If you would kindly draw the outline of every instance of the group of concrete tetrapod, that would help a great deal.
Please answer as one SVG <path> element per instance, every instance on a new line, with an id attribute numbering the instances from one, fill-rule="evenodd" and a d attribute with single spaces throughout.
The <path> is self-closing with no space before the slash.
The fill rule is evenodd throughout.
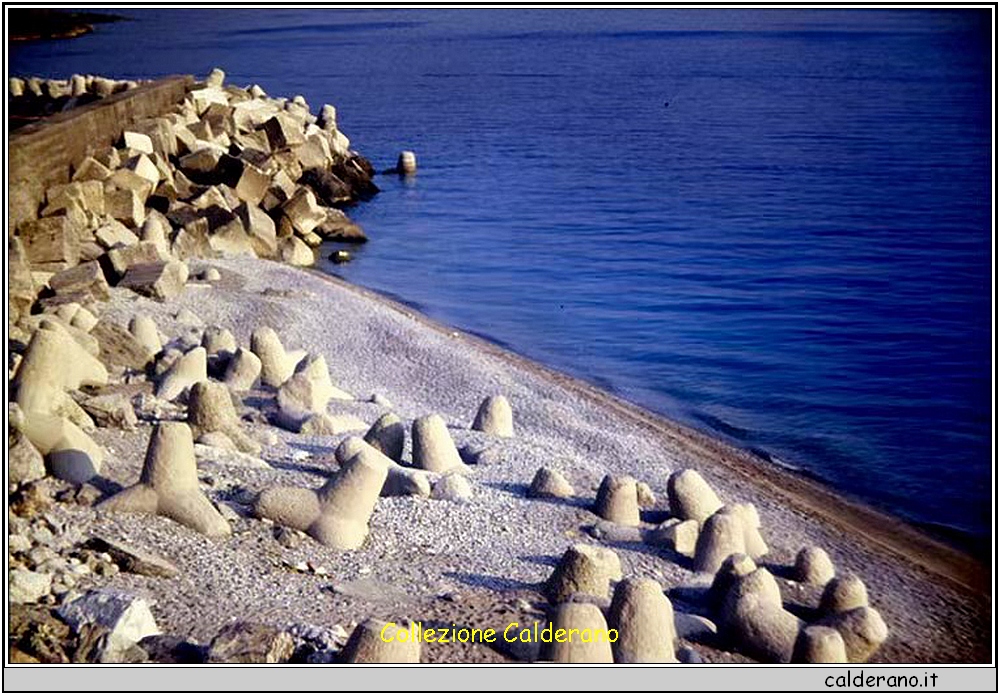
<path id="1" fill-rule="evenodd" d="M 183 421 L 159 421 L 153 429 L 139 481 L 96 504 L 102 510 L 162 515 L 207 536 L 226 537 L 231 525 L 199 488 L 195 443 L 255 455 L 262 446 L 245 431 L 233 401 L 258 384 L 275 393 L 275 425 L 304 434 L 334 436 L 368 426 L 355 417 L 327 413 L 330 400 L 354 398 L 333 385 L 324 356 L 286 349 L 275 330 L 259 326 L 245 348 L 222 326 L 204 328 L 196 342 L 166 341 L 151 318 L 137 314 L 125 330 L 102 319 L 95 302 L 107 298 L 109 281 L 162 300 L 182 291 L 190 275 L 183 259 L 216 253 L 261 255 L 307 266 L 325 230 L 350 233 L 351 224 L 336 209 L 317 204 L 316 196 L 332 202 L 350 194 L 343 180 L 324 174 L 332 162 L 360 171 L 335 123 L 331 106 L 317 120 L 300 101 L 267 100 L 261 91 L 224 88 L 218 71 L 190 95 L 176 117 L 149 126 L 148 133 L 127 132 L 116 152 L 89 158 L 78 167 L 73 182 L 53 189 L 41 214 L 10 239 L 12 325 L 25 346 L 13 363 L 11 420 L 16 450 L 44 458 L 48 473 L 80 485 L 102 471 L 104 452 L 87 433 L 96 419 L 134 421 L 131 403 L 114 403 L 110 396 L 80 397 L 82 388 L 105 388 L 125 367 L 149 376 L 157 400 L 183 405 Z M 864 583 L 852 573 L 838 577 L 827 553 L 816 547 L 802 549 L 791 572 L 796 581 L 826 587 L 810 625 L 785 608 L 778 581 L 759 561 L 769 552 L 753 504 L 724 504 L 697 471 L 687 469 L 673 472 L 666 488 L 671 518 L 645 534 L 648 542 L 669 547 L 699 573 L 714 574 L 705 609 L 716 619 L 722 643 L 760 661 L 821 663 L 866 662 L 888 636 L 884 621 L 869 603 Z M 468 501 L 470 469 L 463 461 L 440 414 L 428 414 L 407 425 L 387 411 L 362 436 L 349 436 L 336 447 L 337 470 L 321 488 L 275 487 L 260 491 L 253 508 L 257 516 L 306 533 L 322 545 L 347 551 L 363 546 L 379 496 L 410 495 Z M 545 644 L 539 658 L 559 662 L 678 662 L 678 636 L 671 602 L 656 580 L 623 576 L 619 556 L 599 543 L 569 546 L 544 586 L 553 629 L 616 630 L 618 640 Z M 591 508 L 605 523 L 633 529 L 641 524 L 640 507 L 654 504 L 654 491 L 632 477 L 607 475 Z M 419 662 L 421 644 L 381 640 L 382 623 L 371 619 L 359 625 L 343 650 L 344 661 Z M 503 395 L 484 399 L 471 427 L 495 437 L 514 437 L 512 407 Z M 527 493 L 534 498 L 571 498 L 575 491 L 561 471 L 546 467 L 537 472 Z M 402 461 L 408 428 L 412 441 L 412 462 Z M 152 197 L 169 206 L 165 215 L 149 205 Z M 220 276 L 211 268 L 202 279 L 211 282 Z"/>
<path id="2" fill-rule="evenodd" d="M 356 427 L 361 421 L 343 422 L 326 411 L 331 399 L 352 397 L 332 384 L 324 357 L 286 350 L 274 330 L 264 327 L 253 332 L 249 348 L 238 347 L 230 331 L 212 326 L 202 332 L 201 346 L 163 349 L 157 328 L 147 316 L 135 316 L 128 331 L 158 359 L 152 369 L 158 399 L 187 401 L 186 422 L 160 422 L 153 430 L 139 482 L 97 504 L 100 509 L 163 515 L 208 536 L 228 536 L 229 524 L 199 489 L 194 443 L 259 454 L 261 446 L 244 432 L 232 399 L 258 383 L 275 390 L 277 425 L 301 432 L 333 435 Z M 724 504 L 698 472 L 686 468 L 670 475 L 667 491 L 671 518 L 648 533 L 648 538 L 692 559 L 692 570 L 716 575 L 707 599 L 726 642 L 752 658 L 767 662 L 840 663 L 866 661 L 887 637 L 886 626 L 875 609 L 869 607 L 864 583 L 853 574 L 837 577 L 829 556 L 818 547 L 801 550 L 794 568 L 795 580 L 825 587 L 819 607 L 822 618 L 809 625 L 784 608 L 779 585 L 770 571 L 756 564 L 768 551 L 753 504 Z M 321 488 L 275 487 L 261 491 L 254 507 L 257 516 L 306 533 L 323 545 L 347 551 L 361 547 L 369 532 L 369 521 L 380 495 L 429 496 L 440 488 L 448 498 L 469 498 L 468 466 L 464 463 L 441 416 L 433 413 L 412 421 L 412 465 L 402 465 L 407 429 L 399 417 L 385 412 L 363 436 L 349 436 L 335 449 L 339 468 Z M 578 544 L 568 548 L 543 589 L 552 606 L 550 620 L 554 629 L 617 630 L 618 640 L 544 644 L 541 658 L 559 662 L 676 662 L 677 637 L 672 606 L 659 583 L 645 578 L 623 578 L 620 560 L 611 549 L 594 544 Z M 99 472 L 103 453 L 75 423 L 66 390 L 107 384 L 108 370 L 59 320 L 44 321 L 32 337 L 15 377 L 18 428 L 48 459 L 50 470 L 80 482 Z M 592 502 L 594 513 L 611 524 L 631 528 L 640 525 L 640 505 L 654 502 L 653 490 L 631 477 L 607 475 Z M 369 622 L 361 625 L 344 654 L 393 662 L 419 659 L 420 644 L 378 641 L 363 647 L 356 643 L 380 636 L 382 624 Z M 485 398 L 471 427 L 497 437 L 513 436 L 513 413 L 505 396 Z M 566 498 L 575 492 L 560 471 L 543 467 L 530 483 L 529 497 Z M 219 381 L 208 378 L 209 360 L 226 364 Z M 616 581 L 607 615 L 599 608 Z"/>

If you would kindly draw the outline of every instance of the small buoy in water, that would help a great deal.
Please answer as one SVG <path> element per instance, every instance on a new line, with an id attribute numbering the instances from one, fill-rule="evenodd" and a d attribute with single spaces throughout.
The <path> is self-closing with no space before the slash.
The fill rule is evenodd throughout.
<path id="1" fill-rule="evenodd" d="M 352 256 L 349 251 L 343 250 L 336 250 L 330 254 L 329 259 L 336 263 L 345 263 L 352 260 Z"/>
<path id="2" fill-rule="evenodd" d="M 399 155 L 396 171 L 400 174 L 411 174 L 416 173 L 417 169 L 416 154 L 411 151 L 402 151 Z"/>

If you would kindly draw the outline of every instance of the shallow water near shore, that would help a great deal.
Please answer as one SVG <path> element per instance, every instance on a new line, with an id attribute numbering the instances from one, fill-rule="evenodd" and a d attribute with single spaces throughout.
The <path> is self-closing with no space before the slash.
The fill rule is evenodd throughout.
<path id="1" fill-rule="evenodd" d="M 489 338 L 521 354 L 582 377 L 639 404 L 811 473 L 834 487 L 910 518 L 982 540 L 990 535 L 990 81 L 988 12 L 845 11 L 237 11 L 121 10 L 135 21 L 103 26 L 83 39 L 10 47 L 11 72 L 64 77 L 78 71 L 137 78 L 224 68 L 233 83 L 257 83 L 273 94 L 303 94 L 315 110 L 332 102 L 354 147 L 385 169 L 403 148 L 416 150 L 421 168 L 415 179 L 379 178 L 382 194 L 350 211 L 373 239 L 347 265 L 324 267 L 348 280 L 397 296 L 435 318 Z"/>

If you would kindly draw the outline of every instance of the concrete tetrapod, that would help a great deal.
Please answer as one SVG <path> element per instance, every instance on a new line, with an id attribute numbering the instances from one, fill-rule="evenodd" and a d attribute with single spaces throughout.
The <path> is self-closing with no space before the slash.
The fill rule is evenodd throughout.
<path id="1" fill-rule="evenodd" d="M 317 355 L 310 355 L 298 365 L 295 371 L 279 388 L 277 396 L 278 411 L 278 423 L 283 427 L 297 431 L 314 413 L 324 413 L 331 398 L 350 399 L 350 395 L 334 386 L 331 381 L 327 364 L 324 357 Z"/>
<path id="2" fill-rule="evenodd" d="M 726 558 L 735 553 L 746 553 L 745 542 L 744 525 L 742 519 L 733 513 L 725 513 L 720 510 L 706 520 L 696 543 L 693 568 L 698 572 L 716 573 Z"/>
<path id="3" fill-rule="evenodd" d="M 699 531 L 699 525 L 697 521 L 691 520 L 682 521 L 676 518 L 670 518 L 645 535 L 645 542 L 658 545 L 663 545 L 672 549 L 679 554 L 689 557 L 694 557 Z"/>
<path id="4" fill-rule="evenodd" d="M 158 354 L 162 351 L 163 347 L 157 327 L 153 319 L 145 315 L 136 315 L 130 321 L 128 329 L 131 334 L 154 356 Z"/>
<path id="5" fill-rule="evenodd" d="M 297 361 L 293 355 L 286 352 L 276 332 L 267 326 L 256 329 L 252 334 L 250 342 L 250 349 L 259 359 L 261 363 L 261 384 L 275 388 L 280 387 L 294 372 Z"/>
<path id="6" fill-rule="evenodd" d="M 772 575 L 765 568 L 759 568 L 746 576 L 740 577 L 730 589 L 724 602 L 721 619 L 726 637 L 743 653 L 764 663 L 787 663 L 791 661 L 793 651 L 802 623 L 795 615 L 784 609 L 778 584 Z"/>
<path id="7" fill-rule="evenodd" d="M 442 417 L 435 413 L 413 420 L 412 429 L 413 463 L 415 467 L 430 471 L 442 473 L 454 469 L 464 470 L 465 465 L 462 461 L 452 438 Z"/>
<path id="8" fill-rule="evenodd" d="M 12 385 L 15 395 L 14 399 L 26 414 L 33 412 L 50 413 L 53 404 L 64 391 L 85 386 L 102 386 L 108 383 L 108 371 L 100 361 L 77 343 L 64 327 L 55 321 L 43 320 L 33 335 L 23 355 Z"/>
<path id="9" fill-rule="evenodd" d="M 251 389 L 261 375 L 262 366 L 260 358 L 252 352 L 243 348 L 237 348 L 235 352 L 229 361 L 224 377 L 224 381 L 229 389 L 236 392 L 245 391 Z"/>
<path id="10" fill-rule="evenodd" d="M 711 610 L 717 613 L 721 610 L 730 589 L 742 577 L 748 575 L 756 570 L 757 566 L 753 559 L 742 553 L 734 553 L 726 558 L 716 573 L 708 593 L 708 603 Z"/>
<path id="11" fill-rule="evenodd" d="M 156 396 L 169 401 L 174 400 L 190 387 L 199 382 L 207 380 L 207 354 L 205 348 L 199 346 L 192 349 L 179 358 L 161 377 L 156 390 Z"/>
<path id="12" fill-rule="evenodd" d="M 742 521 L 744 532 L 744 552 L 751 557 L 758 560 L 770 551 L 760 532 L 760 519 L 755 506 L 751 503 L 734 503 L 725 505 L 718 512 L 730 513 L 738 517 Z"/>
<path id="13" fill-rule="evenodd" d="M 656 497 L 652 489 L 648 483 L 642 482 L 637 482 L 636 491 L 637 489 L 637 502 L 641 508 L 652 508 L 656 503 Z"/>
<path id="14" fill-rule="evenodd" d="M 459 473 L 455 472 L 451 472 L 441 476 L 433 485 L 431 495 L 433 499 L 444 500 L 455 502 L 466 502 L 472 499 L 473 494 L 472 489 L 467 479 Z"/>
<path id="15" fill-rule="evenodd" d="M 393 625 L 383 621 L 369 618 L 356 627 L 344 648 L 341 657 L 345 663 L 419 663 L 421 654 L 421 642 L 408 638 L 407 625 Z M 407 636 L 403 641 L 398 638 L 401 633 Z"/>
<path id="16" fill-rule="evenodd" d="M 844 641 L 839 632 L 831 627 L 820 625 L 810 625 L 803 628 L 800 632 L 793 651 L 792 663 L 810 663 L 815 664 L 848 663 Z"/>
<path id="17" fill-rule="evenodd" d="M 351 436 L 344 440 L 334 452 L 339 464 L 344 465 L 364 449 L 369 449 L 382 456 L 388 468 L 388 473 L 380 495 L 384 497 L 393 496 L 409 496 L 430 497 L 432 490 L 428 472 L 401 466 L 387 457 L 380 451 L 359 436 Z"/>
<path id="18" fill-rule="evenodd" d="M 260 453 L 262 447 L 243 431 L 229 391 L 225 384 L 205 380 L 197 383 L 191 388 L 188 406 L 188 421 L 196 438 L 204 434 L 216 432 L 226 435 L 240 451 L 256 455 Z"/>
<path id="19" fill-rule="evenodd" d="M 553 641 L 543 643 L 542 659 L 558 663 L 614 663 L 608 626 L 600 609 L 596 605 L 585 603 L 561 603 L 552 610 L 550 621 L 554 636 L 560 630 L 565 630 L 563 642 Z"/>
<path id="20" fill-rule="evenodd" d="M 97 324 L 99 320 L 92 312 L 75 302 L 71 302 L 66 304 L 61 305 L 55 310 L 55 314 L 63 321 L 73 327 L 77 328 L 86 332 L 90 332 Z"/>
<path id="21" fill-rule="evenodd" d="M 888 637 L 888 628 L 878 611 L 868 606 L 862 606 L 844 612 L 832 614 L 821 620 L 819 624 L 836 629 L 842 637 L 848 661 L 852 663 L 866 663 Z"/>
<path id="22" fill-rule="evenodd" d="M 616 587 L 608 615 L 609 626 L 618 631 L 618 636 L 612 647 L 616 663 L 677 663 L 675 652 L 677 637 L 672 606 L 659 584 L 655 580 L 640 578 L 629 578 L 619 583 Z"/>
<path id="23" fill-rule="evenodd" d="M 609 521 L 625 526 L 638 526 L 640 522 L 640 517 L 635 479 L 629 476 L 614 476 L 609 474 L 604 477 L 597 493 L 594 510 L 597 515 Z"/>
<path id="24" fill-rule="evenodd" d="M 692 469 L 685 469 L 675 472 L 669 477 L 667 490 L 670 509 L 672 516 L 685 520 L 692 519 L 702 523 L 723 506 L 716 494 L 698 472 Z"/>
<path id="25" fill-rule="evenodd" d="M 868 605 L 868 596 L 865 584 L 858 576 L 852 573 L 839 577 L 835 577 L 826 584 L 819 605 L 820 612 L 824 614 L 840 613 Z"/>
<path id="26" fill-rule="evenodd" d="M 237 348 L 237 344 L 232 332 L 223 327 L 213 325 L 205 328 L 202 338 L 202 345 L 210 356 L 221 353 L 232 354 Z"/>
<path id="27" fill-rule="evenodd" d="M 835 575 L 835 568 L 827 553 L 821 548 L 813 546 L 801 549 L 797 555 L 794 570 L 794 576 L 798 581 L 819 586 L 826 586 Z"/>
<path id="28" fill-rule="evenodd" d="M 265 490 L 258 498 L 255 509 L 258 516 L 307 533 L 324 545 L 343 550 L 353 550 L 361 547 L 368 534 L 368 522 L 387 476 L 389 467 L 384 456 L 369 447 L 360 451 L 337 472 L 318 490 L 290 487 L 276 487 Z"/>
<path id="29" fill-rule="evenodd" d="M 31 339 L 19 365 L 12 384 L 14 399 L 22 411 L 21 431 L 48 461 L 50 471 L 56 476 L 74 483 L 83 483 L 101 471 L 103 460 L 103 450 L 73 422 L 64 416 L 65 406 L 76 405 L 66 394 L 66 389 L 75 389 L 87 385 L 101 386 L 108 382 L 108 373 L 104 365 L 77 343 L 64 328 L 54 321 L 43 320 Z"/>
<path id="30" fill-rule="evenodd" d="M 496 436 L 503 437 L 513 437 L 513 418 L 510 403 L 504 395 L 496 395 L 485 398 L 482 402 L 472 424 L 472 429 Z"/>
<path id="31" fill-rule="evenodd" d="M 559 471 L 549 468 L 539 468 L 529 486 L 528 497 L 537 498 L 550 498 L 563 499 L 571 497 L 575 494 L 574 488 Z"/>
<path id="32" fill-rule="evenodd" d="M 76 425 L 67 418 L 35 411 L 23 414 L 23 421 L 18 425 L 25 436 L 46 459 L 49 471 L 58 478 L 76 484 L 82 484 L 101 472 L 103 461 L 103 449 Z"/>
<path id="33" fill-rule="evenodd" d="M 364 436 L 363 440 L 397 463 L 401 461 L 405 443 L 405 427 L 397 416 L 391 413 L 386 413 L 379 417 Z"/>
<path id="34" fill-rule="evenodd" d="M 150 439 L 142 472 L 138 483 L 99 503 L 97 507 L 104 510 L 155 514 L 167 517 L 208 536 L 229 536 L 232 528 L 199 489 L 192 434 L 188 424 L 176 422 L 162 422 L 156 426 Z"/>
<path id="35" fill-rule="evenodd" d="M 545 585 L 545 593 L 551 602 L 556 603 L 569 600 L 574 596 L 583 596 L 607 599 L 610 583 L 621 579 L 621 566 L 619 557 L 610 549 L 584 544 L 576 544 L 566 550 Z"/>

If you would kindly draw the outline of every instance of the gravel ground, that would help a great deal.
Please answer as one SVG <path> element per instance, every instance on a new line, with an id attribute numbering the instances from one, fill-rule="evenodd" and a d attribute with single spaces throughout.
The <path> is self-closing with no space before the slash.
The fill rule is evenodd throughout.
<path id="1" fill-rule="evenodd" d="M 766 467 L 730 466 L 734 452 L 598 392 L 418 316 L 413 311 L 338 281 L 261 259 L 213 260 L 223 278 L 213 285 L 192 283 L 180 296 L 162 304 L 116 288 L 103 313 L 124 326 L 135 313 L 148 313 L 168 338 L 193 334 L 191 325 L 175 318 L 185 308 L 203 321 L 230 329 L 244 347 L 256 326 L 273 326 L 287 347 L 325 355 L 334 383 L 359 398 L 354 402 L 331 401 L 329 412 L 354 414 L 370 424 L 385 410 L 368 401 L 373 393 L 389 399 L 404 422 L 434 411 L 446 418 L 457 445 L 483 452 L 469 474 L 474 497 L 467 503 L 410 498 L 381 498 L 371 520 L 371 534 L 361 551 L 331 551 L 306 537 L 291 549 L 278 542 L 272 524 L 247 516 L 247 505 L 258 491 L 274 483 L 318 487 L 336 466 L 333 451 L 343 437 L 307 437 L 274 428 L 256 413 L 273 407 L 273 393 L 259 390 L 244 398 L 244 412 L 256 420 L 247 430 L 264 443 L 265 468 L 228 460 L 199 460 L 203 488 L 233 519 L 234 536 L 212 541 L 164 518 L 94 511 L 87 507 L 59 504 L 58 511 L 75 534 L 106 533 L 168 558 L 183 571 L 175 580 L 120 574 L 108 583 L 149 597 L 161 630 L 206 642 L 230 619 L 254 619 L 281 627 L 298 624 L 351 626 L 369 616 L 501 628 L 513 620 L 530 624 L 545 606 L 538 587 L 571 542 L 597 542 L 585 530 L 598 520 L 587 508 L 604 473 L 630 474 L 652 486 L 660 508 L 646 511 L 650 523 L 665 516 L 667 478 L 678 467 L 696 467 L 726 502 L 752 501 L 761 513 L 763 535 L 771 547 L 768 564 L 780 576 L 802 546 L 817 544 L 827 549 L 839 570 L 854 570 L 867 582 L 872 605 L 882 613 L 892 636 L 872 660 L 910 663 L 990 661 L 989 595 L 926 568 L 918 553 L 894 552 L 868 538 L 845 532 L 833 522 L 840 510 L 827 508 L 821 518 L 775 482 L 780 476 Z M 607 542 L 621 557 L 625 576 L 646 576 L 662 582 L 678 611 L 703 612 L 700 594 L 711 578 L 692 574 L 685 559 L 642 542 Z M 137 479 L 152 426 L 144 422 L 136 432 L 99 429 L 94 438 L 107 449 L 104 476 L 124 486 Z M 502 392 L 513 404 L 516 434 L 508 441 L 469 430 L 481 399 Z M 558 467 L 576 488 L 577 499 L 557 502 L 526 499 L 527 486 L 540 466 Z M 425 644 L 424 661 L 502 661 L 510 657 L 482 646 Z M 788 604 L 805 615 L 819 596 L 779 577 Z M 708 661 L 745 661 L 705 643 L 690 643 Z M 289 567 L 303 560 L 325 568 L 327 575 L 298 572 Z"/>

